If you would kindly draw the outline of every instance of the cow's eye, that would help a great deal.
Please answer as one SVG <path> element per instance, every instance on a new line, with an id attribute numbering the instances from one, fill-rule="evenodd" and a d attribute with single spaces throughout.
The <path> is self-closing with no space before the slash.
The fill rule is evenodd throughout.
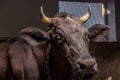
<path id="1" fill-rule="evenodd" d="M 57 40 L 57 41 L 62 39 L 61 36 L 62 35 L 56 34 L 54 36 L 55 40 Z"/>

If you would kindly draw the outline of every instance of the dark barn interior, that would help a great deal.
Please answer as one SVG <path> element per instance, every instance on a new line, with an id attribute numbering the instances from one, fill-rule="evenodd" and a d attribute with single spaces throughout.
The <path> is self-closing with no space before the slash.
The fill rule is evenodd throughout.
<path id="1" fill-rule="evenodd" d="M 120 56 L 120 13 L 120 0 L 1 0 L 0 3 L 0 40 L 1 44 L 10 38 L 17 37 L 18 34 L 20 30 L 28 26 L 35 26 L 40 28 L 44 30 L 47 30 L 47 27 L 45 27 L 46 25 L 41 22 L 40 17 L 40 8 L 41 4 L 44 8 L 47 15 L 47 16 L 51 17 L 55 14 L 62 11 L 68 12 L 77 16 L 81 16 L 82 15 L 86 12 L 87 6 L 87 5 L 91 5 L 92 9 L 93 8 L 92 13 L 94 13 L 91 17 L 90 21 L 89 21 L 84 25 L 88 27 L 89 27 L 92 25 L 100 22 L 102 24 L 106 24 L 110 26 L 111 30 L 110 35 L 102 42 L 90 42 L 90 51 L 91 55 L 97 59 L 99 72 L 92 80 L 120 80 Z M 102 8 L 102 5 L 104 5 L 104 8 Z M 112 79 L 106 79 L 109 78 L 112 77 Z"/>

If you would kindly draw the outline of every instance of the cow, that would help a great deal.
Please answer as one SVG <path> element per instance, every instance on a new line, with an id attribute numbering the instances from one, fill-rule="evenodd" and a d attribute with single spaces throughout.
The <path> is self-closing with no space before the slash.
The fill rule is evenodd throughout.
<path id="1" fill-rule="evenodd" d="M 108 78 L 109 77 L 113 79 L 111 80 L 120 80 L 120 63 L 119 65 L 120 57 L 120 42 L 98 42 L 100 43 L 96 42 L 91 42 L 90 45 L 90 52 L 92 56 L 96 58 L 98 65 L 98 74 L 94 76 L 91 80 L 104 80 Z"/>
<path id="2" fill-rule="evenodd" d="M 45 32 L 37 27 L 27 27 L 20 31 L 18 37 L 14 39 L 11 39 L 4 43 L 0 49 L 0 80 L 88 80 L 97 73 L 97 63 L 95 59 L 90 55 L 89 50 L 89 40 L 98 42 L 105 38 L 108 34 L 110 30 L 110 29 L 107 25 L 97 24 L 92 27 L 88 29 L 82 24 L 88 21 L 91 15 L 91 8 L 89 5 L 88 10 L 88 11 L 85 15 L 81 17 L 77 17 L 67 13 L 60 13 L 55 15 L 54 17 L 50 18 L 46 16 L 43 10 L 43 7 L 41 7 L 41 20 L 51 28 Z"/>

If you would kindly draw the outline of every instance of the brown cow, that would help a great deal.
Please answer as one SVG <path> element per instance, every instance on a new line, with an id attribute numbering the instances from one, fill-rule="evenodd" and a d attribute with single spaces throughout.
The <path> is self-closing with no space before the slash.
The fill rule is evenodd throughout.
<path id="1" fill-rule="evenodd" d="M 108 26 L 104 25 L 101 26 L 100 24 L 92 27 L 89 30 L 83 26 L 83 23 L 87 21 L 90 18 L 91 12 L 90 6 L 88 9 L 88 13 L 84 16 L 79 18 L 66 13 L 61 13 L 52 18 L 48 18 L 44 13 L 42 8 L 41 6 L 42 21 L 48 24 L 49 24 L 50 28 L 51 29 L 46 32 L 45 32 L 35 27 L 30 27 L 23 29 L 19 34 L 19 38 L 10 40 L 3 45 L 0 50 L 0 79 L 3 80 L 54 80 L 79 80 L 90 79 L 93 75 L 97 73 L 97 65 L 96 60 L 89 54 L 88 45 L 89 47 L 89 43 L 88 34 L 92 41 L 99 41 L 108 35 L 109 30 Z M 89 35 L 88 31 L 89 32 L 91 33 Z"/>
<path id="2" fill-rule="evenodd" d="M 120 63 L 119 65 L 120 61 L 120 43 L 118 42 L 107 42 L 93 43 L 94 42 L 90 43 L 90 52 L 92 56 L 96 57 L 96 58 L 98 65 L 98 74 L 91 80 L 104 80 L 109 77 L 112 77 L 112 80 L 120 80 Z"/>

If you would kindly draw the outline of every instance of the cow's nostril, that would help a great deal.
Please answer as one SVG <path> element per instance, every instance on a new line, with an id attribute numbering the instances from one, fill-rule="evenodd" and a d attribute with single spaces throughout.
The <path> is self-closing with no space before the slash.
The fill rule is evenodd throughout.
<path id="1" fill-rule="evenodd" d="M 79 63 L 80 69 L 82 70 L 86 68 L 86 65 Z"/>
<path id="2" fill-rule="evenodd" d="M 97 72 L 97 64 L 95 59 L 91 58 L 86 58 L 88 59 L 78 59 L 76 62 L 78 67 L 76 68 L 79 68 L 82 72 L 86 71 L 91 72 Z"/>

